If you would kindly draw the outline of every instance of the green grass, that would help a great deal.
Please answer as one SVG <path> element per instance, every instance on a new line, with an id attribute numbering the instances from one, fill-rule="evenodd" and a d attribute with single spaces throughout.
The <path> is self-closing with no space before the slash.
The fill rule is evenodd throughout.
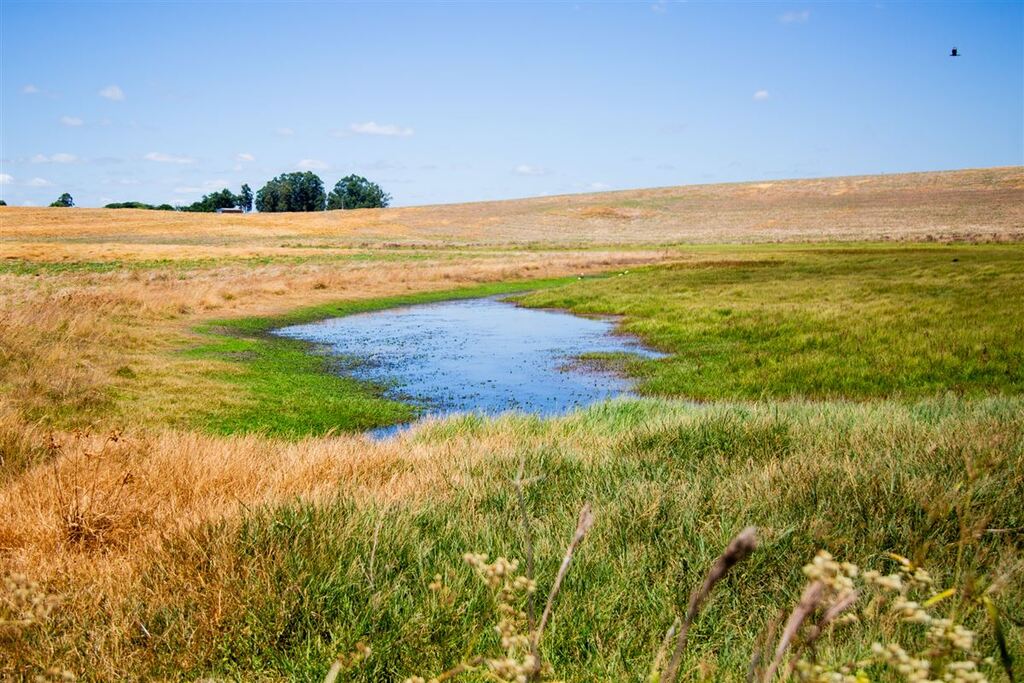
<path id="1" fill-rule="evenodd" d="M 799 569 L 821 547 L 864 566 L 889 570 L 884 551 L 908 554 L 927 564 L 941 585 L 986 584 L 1020 556 L 1020 536 L 987 534 L 966 542 L 963 565 L 956 565 L 962 525 L 984 519 L 991 528 L 1024 528 L 1024 422 L 1020 398 L 964 399 L 950 397 L 914 403 L 725 405 L 702 408 L 656 400 L 610 403 L 552 423 L 522 416 L 494 421 L 455 420 L 419 433 L 423 444 L 462 443 L 491 434 L 518 435 L 520 450 L 497 452 L 464 469 L 462 485 L 443 489 L 416 507 L 361 504 L 341 493 L 336 502 L 253 511 L 240 527 L 210 526 L 172 548 L 170 564 L 197 568 L 179 589 L 167 589 L 168 576 L 157 566 L 151 572 L 152 593 L 172 601 L 141 603 L 139 617 L 158 644 L 147 674 L 190 679 L 211 674 L 239 681 L 262 677 L 318 681 L 335 656 L 364 641 L 375 655 L 347 681 L 401 680 L 411 674 L 433 675 L 475 652 L 495 651 L 490 598 L 460 559 L 466 550 L 523 558 L 517 505 L 511 481 L 522 455 L 529 475 L 543 475 L 527 492 L 536 544 L 541 595 L 546 593 L 583 501 L 592 501 L 598 520 L 565 584 L 544 649 L 559 676 L 572 681 L 640 681 L 645 674 L 662 635 L 731 535 L 747 524 L 759 525 L 763 542 L 756 554 L 717 589 L 694 629 L 684 668 L 690 681 L 702 663 L 714 667 L 707 680 L 738 680 L 745 669 L 757 635 L 779 608 L 791 605 L 804 580 Z M 821 655 L 831 661 L 863 653 L 873 639 L 896 636 L 854 627 L 822 642 Z M 195 638 L 218 590 L 230 598 L 212 637 Z M 996 603 L 1019 618 L 1022 578 L 1016 575 Z M 967 608 L 968 621 L 982 630 L 985 652 L 992 652 L 991 636 L 975 608 Z M 922 628 L 899 630 L 903 645 L 921 644 Z M 440 573 L 449 593 L 434 594 L 426 585 Z M 228 567 L 204 558 L 231 556 Z M 1011 632 L 1012 646 L 1019 652 L 1020 632 Z M 972 503 L 957 507 L 968 489 Z M 200 594 L 193 585 L 217 586 Z"/>
<path id="2" fill-rule="evenodd" d="M 215 321 L 198 329 L 211 340 L 184 353 L 192 357 L 229 361 L 228 369 L 216 371 L 212 378 L 237 388 L 239 401 L 208 406 L 190 417 L 192 423 L 214 433 L 260 433 L 288 438 L 298 438 L 331 432 L 360 431 L 409 421 L 417 415 L 416 406 L 383 397 L 384 388 L 353 379 L 334 371 L 339 360 L 317 351 L 313 344 L 269 335 L 272 329 L 323 319 L 408 305 L 455 299 L 481 297 L 563 285 L 576 278 L 493 283 L 467 288 L 358 301 L 340 302 L 303 308 L 275 317 L 252 317 Z"/>
<path id="3" fill-rule="evenodd" d="M 961 394 L 1016 393 L 1024 389 L 1024 249 L 1019 245 L 863 246 L 718 249 L 719 260 L 634 270 L 622 276 L 541 291 L 519 298 L 524 305 L 565 308 L 576 312 L 624 315 L 622 329 L 671 354 L 670 358 L 629 363 L 629 371 L 641 379 L 639 390 L 648 395 L 681 396 L 704 400 L 807 397 L 818 398 L 921 397 L 948 390 Z"/>
<path id="4" fill-rule="evenodd" d="M 516 292 L 525 304 L 622 315 L 622 327 L 673 356 L 625 363 L 646 393 L 708 400 L 705 404 L 660 398 L 604 403 L 554 421 L 530 416 L 456 417 L 423 427 L 407 438 L 416 458 L 403 459 L 401 441 L 380 480 L 419 468 L 447 471 L 432 490 L 387 504 L 342 483 L 334 500 L 247 509 L 245 516 L 168 537 L 124 615 L 100 608 L 62 615 L 37 648 L 57 661 L 81 662 L 85 679 L 96 634 L 128 633 L 115 652 L 126 677 L 145 679 L 320 680 L 336 656 L 365 641 L 375 654 L 344 680 L 387 681 L 437 673 L 478 652 L 495 652 L 492 601 L 460 558 L 465 551 L 524 557 L 513 479 L 522 458 L 532 483 L 526 496 L 538 558 L 539 593 L 546 594 L 582 502 L 591 501 L 598 519 L 567 579 L 545 641 L 545 654 L 560 677 L 572 681 L 640 681 L 663 635 L 728 539 L 748 523 L 760 527 L 761 547 L 717 588 L 692 631 L 683 669 L 686 680 L 740 680 L 758 635 L 780 610 L 792 608 L 804 581 L 800 569 L 820 547 L 866 568 L 891 570 L 884 553 L 903 553 L 926 565 L 941 585 L 962 589 L 949 603 L 979 634 L 983 652 L 994 655 L 992 633 L 972 597 L 1002 576 L 1007 584 L 993 598 L 1008 619 L 1011 654 L 1024 661 L 1020 605 L 1024 604 L 1024 406 L 1022 373 L 1024 265 L 1021 245 L 838 246 L 695 247 L 706 262 L 647 268 L 598 279 L 513 283 L 307 308 L 282 316 L 220 321 L 203 328 L 209 343 L 187 353 L 232 361 L 222 379 L 238 388 L 240 404 L 218 406 L 196 419 L 219 433 L 259 431 L 290 438 L 407 419 L 409 407 L 382 399 L 377 390 L 327 372 L 330 361 L 304 344 L 267 335 L 275 327 L 394 306 Z M 825 661 L 844 661 L 863 654 L 874 640 L 920 646 L 923 629 L 891 623 L 836 631 L 819 644 Z M 427 587 L 437 573 L 447 588 L 439 594 Z M 873 669 L 872 680 L 894 680 Z"/>
<path id="5" fill-rule="evenodd" d="M 1024 255 L 1019 245 L 859 245 L 834 247 L 785 245 L 777 247 L 703 247 L 693 250 L 709 261 L 643 268 L 609 276 L 488 284 L 470 288 L 314 306 L 271 317 L 253 317 L 213 322 L 202 329 L 213 341 L 189 352 L 195 356 L 230 360 L 234 369 L 216 377 L 237 387 L 241 401 L 212 407 L 194 420 L 217 433 L 261 432 L 294 438 L 333 431 L 354 431 L 408 421 L 417 414 L 414 406 L 382 397 L 380 388 L 332 373 L 330 358 L 310 353 L 311 345 L 267 335 L 270 329 L 327 318 L 440 300 L 521 293 L 516 299 L 526 305 L 624 316 L 621 328 L 671 356 L 655 360 L 615 358 L 613 363 L 638 379 L 641 394 L 708 400 L 779 398 L 919 398 L 947 391 L 965 395 L 1020 392 L 1024 387 L 1024 318 L 1018 307 L 1024 296 Z"/>

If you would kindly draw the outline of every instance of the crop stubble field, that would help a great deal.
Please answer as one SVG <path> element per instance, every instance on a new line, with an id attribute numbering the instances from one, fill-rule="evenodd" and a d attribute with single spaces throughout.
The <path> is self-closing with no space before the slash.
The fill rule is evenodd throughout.
<path id="1" fill-rule="evenodd" d="M 545 645 L 547 661 L 567 680 L 642 680 L 664 633 L 727 540 L 748 523 L 761 528 L 761 548 L 718 589 L 696 626 L 682 667 L 687 680 L 742 678 L 759 632 L 799 596 L 802 566 L 821 547 L 862 566 L 884 568 L 886 551 L 922 560 L 942 584 L 960 586 L 962 617 L 992 643 L 991 626 L 970 596 L 986 587 L 1006 618 L 1009 645 L 1019 653 L 1024 531 L 1024 371 L 1024 168 L 675 188 L 450 206 L 301 215 L 222 216 L 133 211 L 0 208 L 0 560 L 3 570 L 32 577 L 61 602 L 42 624 L 1 632 L 0 675 L 29 676 L 55 665 L 88 680 L 214 677 L 317 680 L 336 656 L 365 641 L 374 653 L 346 676 L 376 681 L 442 670 L 493 644 L 488 598 L 458 561 L 467 550 L 524 557 L 513 478 L 521 465 L 536 478 L 526 496 L 544 593 L 581 503 L 591 501 L 597 519 L 564 586 Z M 602 405 L 559 419 L 466 417 L 428 423 L 396 440 L 374 442 L 347 432 L 409 417 L 408 408 L 327 370 L 303 345 L 266 336 L 275 325 L 402 303 L 504 292 L 526 305 L 621 315 L 623 328 L 671 355 L 665 360 L 624 362 L 645 398 Z M 887 622 L 832 634 L 818 648 L 838 660 L 903 631 Z M 436 573 L 444 578 L 441 593 L 428 587 Z"/>

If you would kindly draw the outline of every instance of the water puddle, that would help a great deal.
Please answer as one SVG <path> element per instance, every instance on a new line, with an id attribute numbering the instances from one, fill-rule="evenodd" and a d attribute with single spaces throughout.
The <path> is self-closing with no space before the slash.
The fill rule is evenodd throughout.
<path id="1" fill-rule="evenodd" d="M 660 357 L 659 353 L 641 346 L 637 340 L 614 333 L 613 320 L 586 318 L 560 312 L 523 308 L 493 297 L 417 305 L 354 315 L 275 330 L 275 334 L 319 344 L 341 360 L 340 371 L 355 378 L 389 386 L 386 396 L 423 406 L 424 417 L 465 412 L 496 414 L 512 410 L 549 416 L 631 392 L 632 382 L 622 375 L 577 361 L 582 354 L 610 353 Z M 388 427 L 370 432 L 376 437 L 392 435 L 399 427 Z"/>

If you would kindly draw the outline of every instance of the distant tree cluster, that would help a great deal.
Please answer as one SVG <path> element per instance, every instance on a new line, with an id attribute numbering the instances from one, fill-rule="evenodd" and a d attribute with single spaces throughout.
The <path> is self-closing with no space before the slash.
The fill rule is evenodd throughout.
<path id="1" fill-rule="evenodd" d="M 164 210 L 173 211 L 177 209 L 174 206 L 167 204 L 154 205 L 146 203 L 134 201 L 129 201 L 127 202 L 118 202 L 105 205 L 104 208 L 111 209 L 133 209 L 156 210 Z"/>
<path id="2" fill-rule="evenodd" d="M 267 184 L 256 193 L 255 206 L 259 212 L 303 212 L 324 210 L 326 203 L 326 196 L 322 180 L 313 172 L 294 172 L 282 174 L 266 183 Z"/>
<path id="3" fill-rule="evenodd" d="M 238 195 L 226 188 L 205 195 L 197 201 L 187 206 L 174 206 L 167 204 L 154 205 L 138 201 L 116 202 L 104 206 L 109 209 L 131 209 L 164 210 L 191 212 L 215 212 L 219 210 L 238 208 L 246 212 L 256 209 L 261 212 L 302 212 L 389 207 L 392 197 L 377 184 L 361 176 L 353 174 L 340 179 L 328 194 L 321 178 L 311 171 L 284 173 L 270 180 L 254 195 L 248 184 L 243 184 Z M 70 207 L 75 205 L 70 194 L 64 192 L 50 207 Z"/>
<path id="4" fill-rule="evenodd" d="M 391 195 L 387 193 L 377 184 L 369 181 L 364 177 L 353 174 L 339 180 L 329 195 L 327 205 L 328 210 L 340 210 L 366 208 L 385 208 L 390 205 Z"/>
<path id="5" fill-rule="evenodd" d="M 0 200 L 0 206 L 7 206 L 7 202 L 1 199 Z"/>
<path id="6" fill-rule="evenodd" d="M 338 181 L 330 193 L 325 195 L 324 182 L 313 172 L 294 172 L 280 175 L 270 181 L 257 192 L 255 202 L 256 209 L 261 212 L 301 212 L 331 210 L 343 210 L 365 208 L 384 208 L 390 205 L 391 197 L 377 184 L 357 175 L 350 175 Z"/>
<path id="7" fill-rule="evenodd" d="M 253 205 L 252 192 L 247 184 L 243 184 L 240 193 L 236 195 L 226 188 L 203 196 L 200 200 L 186 207 L 181 207 L 181 211 L 194 212 L 214 212 L 220 209 L 235 208 L 240 208 L 244 211 L 250 211 Z"/>

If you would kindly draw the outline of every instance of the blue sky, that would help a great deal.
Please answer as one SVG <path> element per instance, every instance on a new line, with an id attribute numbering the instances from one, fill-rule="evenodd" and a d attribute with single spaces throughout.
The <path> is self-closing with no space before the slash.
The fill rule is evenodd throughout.
<path id="1" fill-rule="evenodd" d="M 207 191 L 249 183 L 255 190 L 278 172 L 312 169 L 329 185 L 353 171 L 382 183 L 400 205 L 495 199 L 545 194 L 712 182 L 1024 164 L 1024 3 L 577 3 L 61 2 L 0 2 L 0 192 L 9 204 L 47 204 L 66 190 L 84 207 L 129 200 L 188 204 Z M 958 60 L 946 56 L 954 44 L 964 53 Z"/>

